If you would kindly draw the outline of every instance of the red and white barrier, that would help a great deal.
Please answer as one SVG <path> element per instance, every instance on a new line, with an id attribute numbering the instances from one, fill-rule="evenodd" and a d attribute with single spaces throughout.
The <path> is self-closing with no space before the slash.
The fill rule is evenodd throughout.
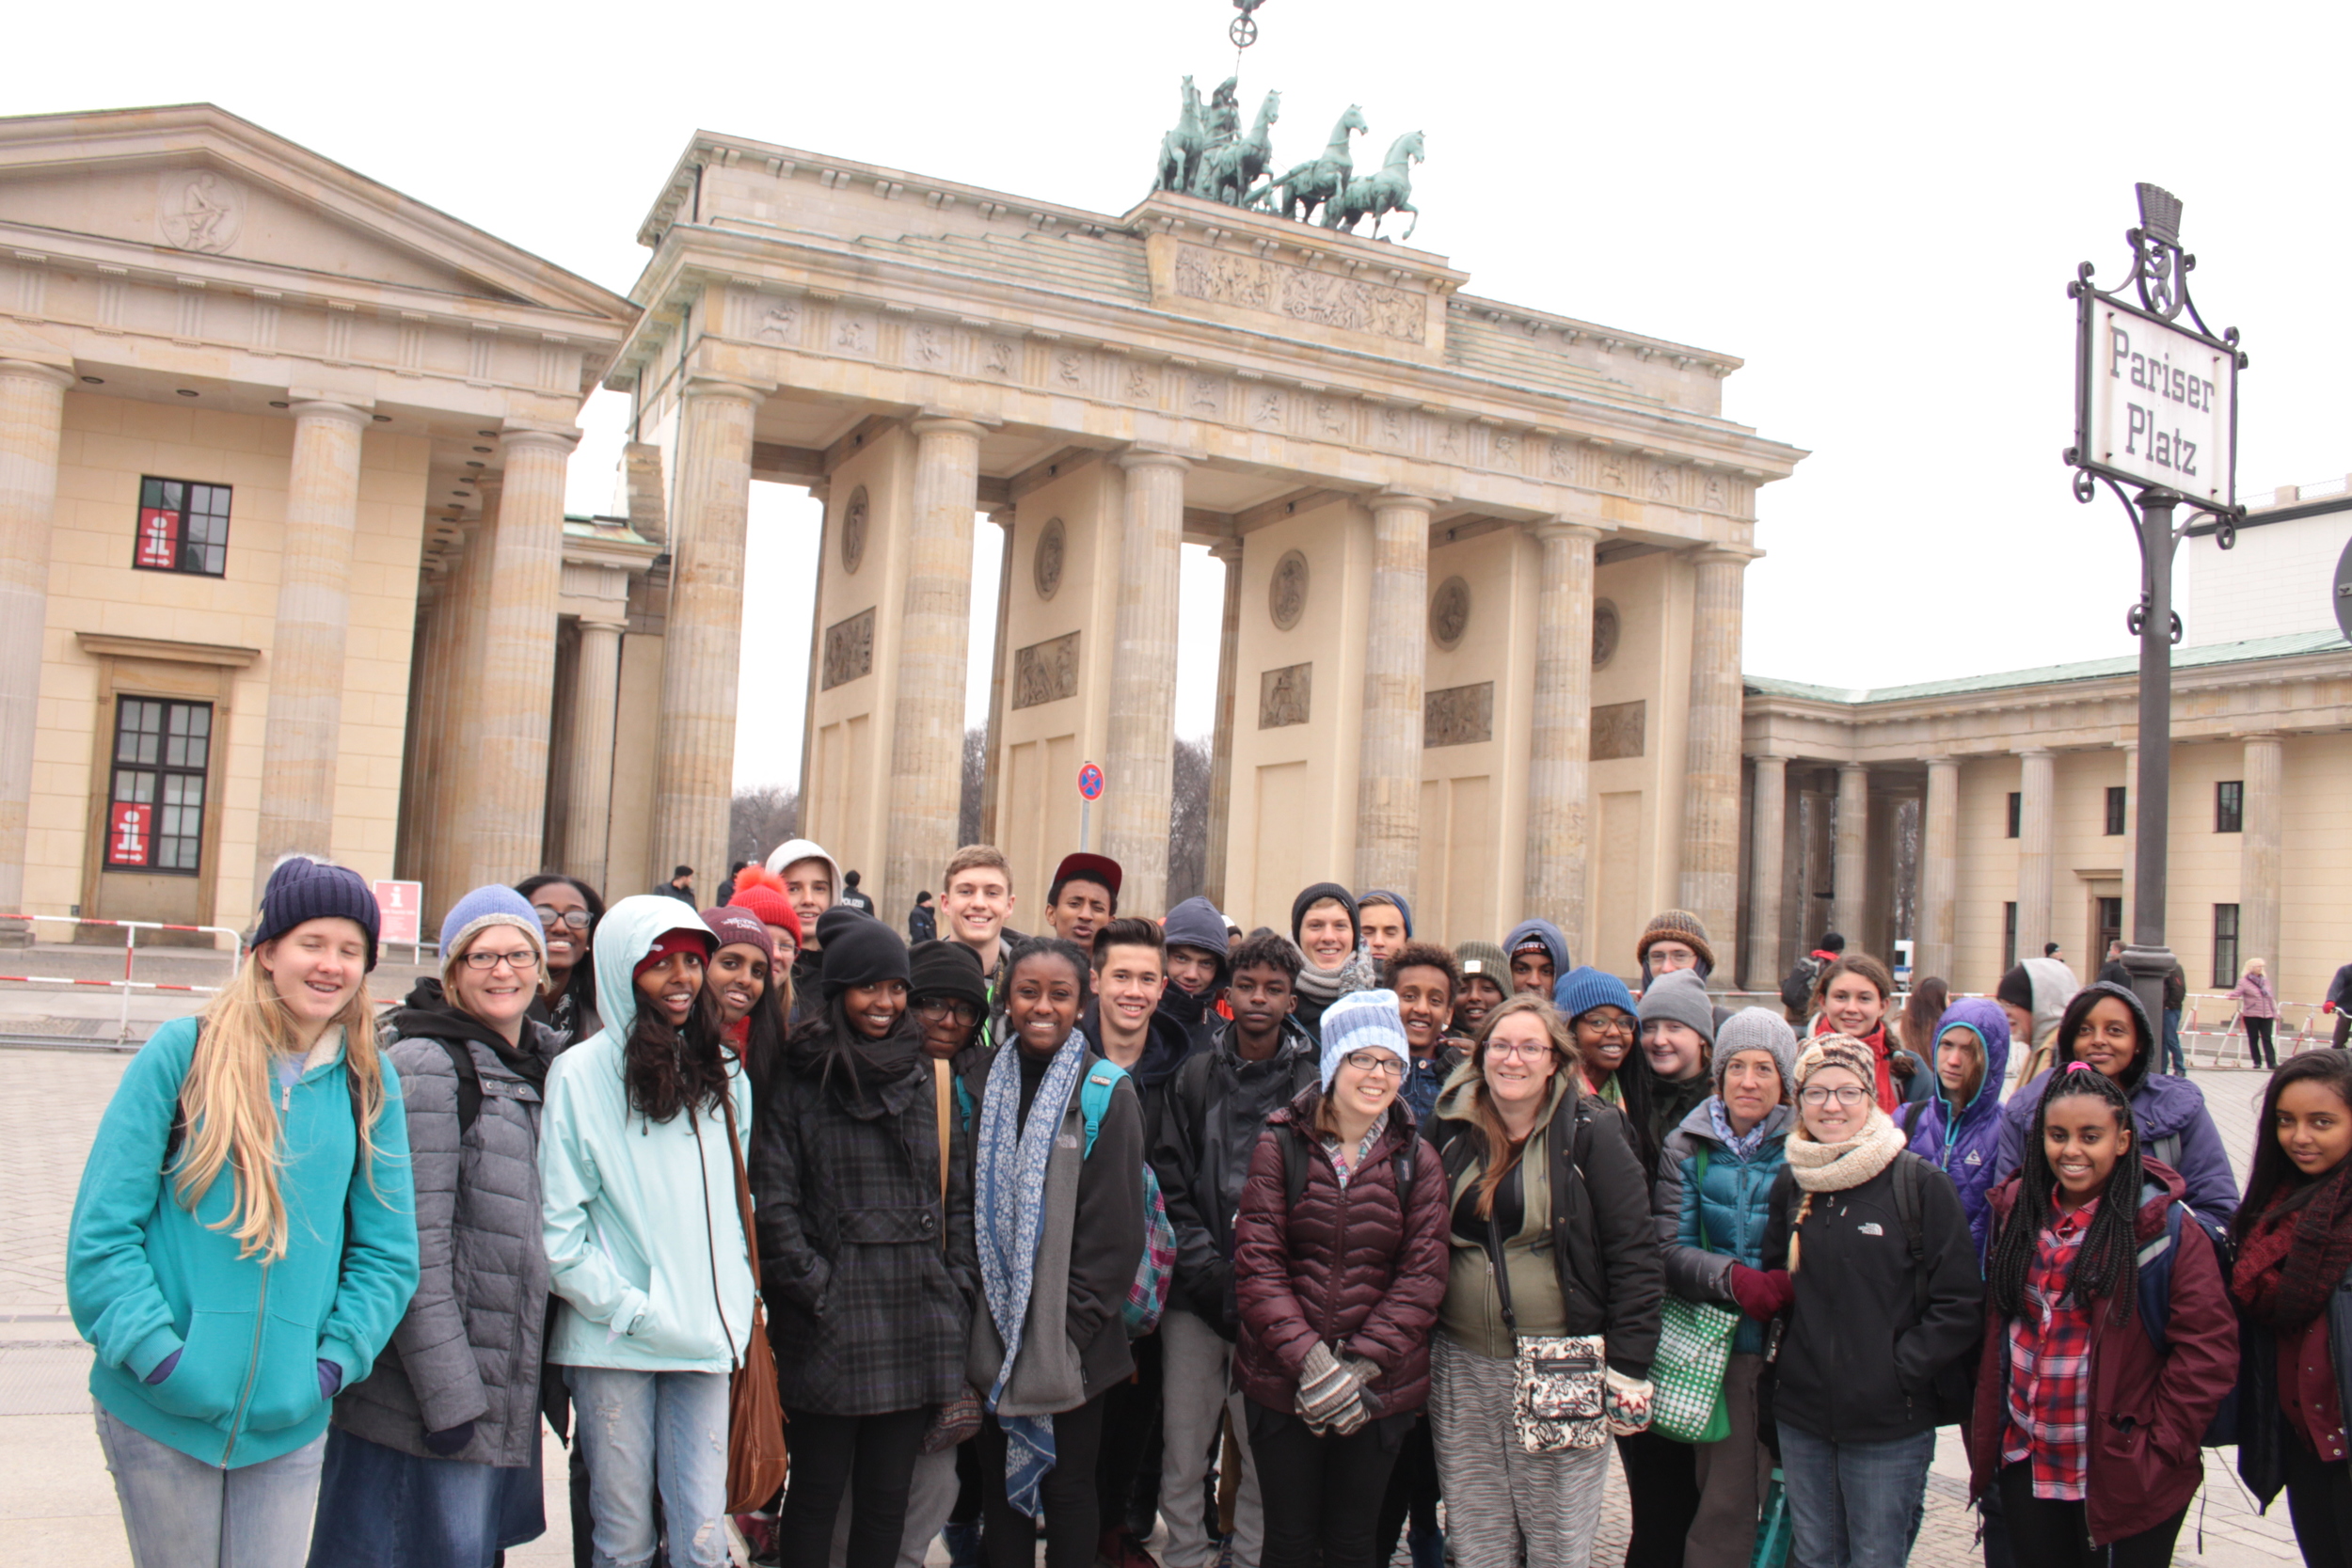
<path id="1" fill-rule="evenodd" d="M 130 1037 L 129 1005 L 133 991 L 141 990 L 214 994 L 220 987 L 137 981 L 135 976 L 137 935 L 142 930 L 230 936 L 230 973 L 243 958 L 243 935 L 234 928 L 208 926 L 0 912 L 0 927 L 14 921 L 119 928 L 124 931 L 124 974 L 120 980 L 99 980 L 62 976 L 0 975 L 0 982 L 100 987 L 122 990 L 122 1006 L 118 1040 L 126 1042 Z"/>

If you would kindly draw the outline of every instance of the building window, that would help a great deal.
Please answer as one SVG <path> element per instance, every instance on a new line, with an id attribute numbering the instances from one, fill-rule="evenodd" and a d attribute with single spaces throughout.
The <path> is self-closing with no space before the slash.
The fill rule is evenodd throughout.
<path id="1" fill-rule="evenodd" d="M 2213 961 L 2216 990 L 2227 990 L 2235 986 L 2239 977 L 2239 904 L 2233 903 L 2213 905 L 2214 920 Z"/>
<path id="2" fill-rule="evenodd" d="M 2122 836 L 2127 832 L 2127 813 L 2128 792 L 2126 786 L 2108 786 L 2106 792 L 2106 816 L 2105 834 L 2110 836 Z"/>
<path id="3" fill-rule="evenodd" d="M 146 476 L 142 483 L 134 565 L 138 568 L 215 576 L 224 575 L 231 491 L 229 487 Z"/>
<path id="4" fill-rule="evenodd" d="M 2216 833 L 2236 833 L 2243 832 L 2244 785 L 2242 781 L 2219 781 L 2216 786 Z"/>
<path id="5" fill-rule="evenodd" d="M 213 710 L 211 705 L 125 697 L 119 702 L 106 833 L 106 863 L 109 868 L 194 875 L 199 866 Z"/>
<path id="6" fill-rule="evenodd" d="M 2095 952 L 2087 961 L 2093 964 L 2104 965 L 2110 946 L 2122 939 L 2122 901 L 2121 897 L 2098 897 L 2096 903 L 2097 930 Z"/>
<path id="7" fill-rule="evenodd" d="M 2015 839 L 2021 837 L 2022 811 L 2022 792 L 2010 792 L 2007 798 L 2006 837 Z"/>
<path id="8" fill-rule="evenodd" d="M 2015 901 L 2004 903 L 2002 960 L 2001 970 L 2004 974 L 2017 964 L 2018 905 Z"/>

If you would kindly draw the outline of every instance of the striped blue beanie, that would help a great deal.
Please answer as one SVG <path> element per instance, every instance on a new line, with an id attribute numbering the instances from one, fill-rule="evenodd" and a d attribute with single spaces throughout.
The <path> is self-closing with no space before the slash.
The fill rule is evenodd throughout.
<path id="1" fill-rule="evenodd" d="M 1322 1020 L 1321 1085 L 1327 1091 L 1334 1082 L 1340 1064 L 1348 1056 L 1362 1051 L 1379 1049 L 1392 1053 L 1408 1071 L 1411 1066 L 1409 1045 L 1404 1030 L 1395 991 L 1386 990 L 1369 990 L 1343 994 L 1328 1006 Z"/>

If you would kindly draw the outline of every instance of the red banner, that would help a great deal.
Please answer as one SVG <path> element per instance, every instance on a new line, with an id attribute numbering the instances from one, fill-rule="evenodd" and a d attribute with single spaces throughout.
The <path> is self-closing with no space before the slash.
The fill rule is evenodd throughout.
<path id="1" fill-rule="evenodd" d="M 115 802 L 110 806 L 107 834 L 107 860 L 111 866 L 145 866 L 150 863 L 152 835 L 152 804 Z"/>
<path id="2" fill-rule="evenodd" d="M 171 570 L 176 564 L 176 540 L 179 517 L 175 511 L 163 508 L 143 508 L 140 514 L 136 565 Z"/>
<path id="3" fill-rule="evenodd" d="M 372 885 L 380 911 L 379 941 L 384 943 L 416 943 L 421 941 L 421 883 L 417 881 L 377 880 Z"/>

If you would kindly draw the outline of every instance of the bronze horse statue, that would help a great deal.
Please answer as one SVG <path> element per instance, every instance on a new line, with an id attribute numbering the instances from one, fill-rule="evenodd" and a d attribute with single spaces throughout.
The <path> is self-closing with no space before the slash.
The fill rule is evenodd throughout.
<path id="1" fill-rule="evenodd" d="M 1317 209 L 1336 198 L 1344 189 L 1353 171 L 1351 135 L 1369 131 L 1359 105 L 1351 104 L 1335 124 L 1328 143 L 1321 157 L 1296 166 L 1271 183 L 1260 198 L 1262 203 L 1270 200 L 1283 215 L 1311 221 Z"/>
<path id="2" fill-rule="evenodd" d="M 1175 127 L 1164 135 L 1152 189 L 1159 190 L 1190 191 L 1198 173 L 1200 162 L 1208 145 L 1200 97 L 1189 73 L 1182 78 L 1180 119 Z"/>
<path id="3" fill-rule="evenodd" d="M 1384 214 L 1400 212 L 1412 214 L 1413 221 L 1400 239 L 1408 241 L 1421 214 L 1410 203 L 1410 164 L 1424 161 L 1422 133 L 1416 131 L 1399 137 L 1391 149 L 1383 167 L 1375 174 L 1349 180 L 1324 208 L 1323 226 L 1353 232 L 1363 216 L 1370 215 L 1374 221 L 1373 238 L 1379 238 L 1379 222 Z"/>
<path id="4" fill-rule="evenodd" d="M 1211 147 L 1201 159 L 1191 195 L 1236 207 L 1245 206 L 1251 188 L 1264 173 L 1271 157 L 1270 131 L 1279 118 L 1279 91 L 1270 91 L 1265 97 L 1249 135 Z"/>

